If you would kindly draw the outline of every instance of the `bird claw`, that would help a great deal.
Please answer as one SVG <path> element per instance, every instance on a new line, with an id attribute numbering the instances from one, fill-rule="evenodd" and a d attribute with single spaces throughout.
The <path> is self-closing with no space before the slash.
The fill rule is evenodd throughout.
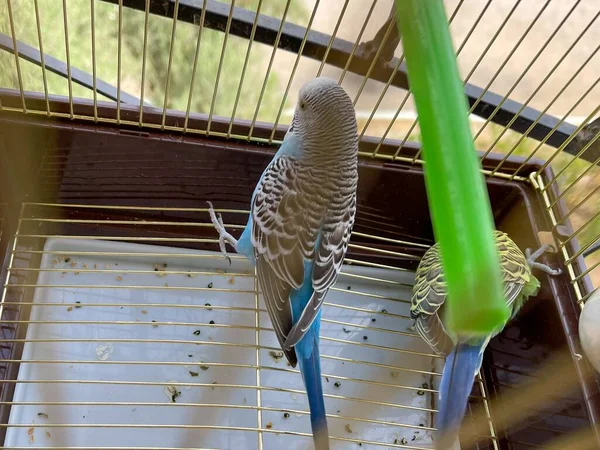
<path id="1" fill-rule="evenodd" d="M 227 254 L 226 243 L 230 243 L 236 250 L 237 246 L 237 241 L 226 230 L 223 221 L 221 213 L 216 214 L 213 207 L 212 202 L 207 201 L 209 207 L 208 211 L 213 225 L 216 230 L 219 234 L 219 247 L 223 255 L 231 266 L 231 258 Z"/>
<path id="2" fill-rule="evenodd" d="M 553 276 L 559 276 L 562 272 L 561 268 L 553 269 L 549 266 L 545 264 L 537 262 L 536 261 L 540 256 L 549 250 L 553 246 L 546 244 L 537 249 L 534 253 L 530 248 L 525 249 L 526 260 L 531 269 L 535 268 L 547 274 Z"/>

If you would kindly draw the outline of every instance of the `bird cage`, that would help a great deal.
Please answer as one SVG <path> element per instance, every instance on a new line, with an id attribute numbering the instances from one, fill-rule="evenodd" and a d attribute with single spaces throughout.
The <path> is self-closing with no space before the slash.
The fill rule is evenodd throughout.
<path id="1" fill-rule="evenodd" d="M 299 85 L 321 74 L 337 80 L 353 99 L 359 126 L 359 202 L 357 219 L 342 274 L 326 298 L 321 329 L 322 370 L 332 449 L 431 448 L 442 358 L 434 354 L 412 328 L 408 307 L 416 264 L 434 241 L 423 176 L 419 131 L 391 1 L 385 0 L 193 0 L 0 0 L 0 277 L 3 286 L 0 307 L 0 437 L 4 448 L 156 449 L 217 448 L 309 448 L 311 440 L 307 401 L 299 372 L 288 365 L 276 340 L 251 265 L 236 254 L 230 264 L 221 256 L 205 202 L 210 199 L 236 237 L 245 225 L 253 189 L 288 128 Z M 482 1 L 446 0 L 446 8 L 496 226 L 523 248 L 553 244 L 544 262 L 564 270 L 557 278 L 539 274 L 543 289 L 488 346 L 461 431 L 462 448 L 527 449 L 586 441 L 589 448 L 599 448 L 600 439 L 591 432 L 600 424 L 600 380 L 583 355 L 576 329 L 581 306 L 600 284 L 600 176 L 599 78 L 600 4 L 594 0 L 493 0 Z M 543 403 L 513 395 L 523 386 L 544 388 Z M 558 355 L 567 355 L 560 366 L 552 366 Z"/>

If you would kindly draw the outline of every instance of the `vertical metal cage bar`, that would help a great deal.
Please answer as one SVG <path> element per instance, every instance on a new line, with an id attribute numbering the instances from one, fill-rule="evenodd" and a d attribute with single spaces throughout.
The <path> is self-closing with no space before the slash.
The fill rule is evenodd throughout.
<path id="1" fill-rule="evenodd" d="M 509 128 L 518 118 L 520 114 L 560 66 L 576 45 L 583 36 L 600 15 L 599 11 L 591 22 L 586 26 L 582 32 L 562 55 L 539 84 L 521 106 L 514 116 L 498 135 L 489 147 L 482 157 L 485 158 L 493 149 L 500 140 L 506 133 Z M 520 80 L 534 63 L 536 59 L 534 56 L 534 59 L 510 90 L 514 89 Z M 561 92 L 565 90 L 568 85 L 573 78 L 565 84 L 561 90 Z M 483 130 L 487 124 L 484 124 L 478 132 L 477 137 Z M 509 98 L 510 91 L 505 97 L 501 103 Z M 489 118 L 493 117 L 494 113 Z M 540 53 L 544 50 L 542 49 Z"/>
<path id="2" fill-rule="evenodd" d="M 457 50 L 455 54 L 459 55 L 470 38 L 488 9 L 491 4 L 492 0 L 488 0 L 484 7 L 480 13 L 467 33 L 461 44 Z"/>
<path id="3" fill-rule="evenodd" d="M 482 91 L 480 96 L 474 102 L 469 111 L 469 115 L 473 113 L 485 94 L 489 89 L 506 65 L 512 56 L 517 50 L 531 30 L 551 1 L 548 0 L 527 28 L 519 40 L 504 60 L 487 85 Z M 471 70 L 465 79 L 464 83 L 466 84 L 477 68 L 495 41 L 491 40 L 489 44 L 483 51 Z M 498 36 L 514 13 L 520 3 L 516 3 L 508 13 L 494 34 L 494 39 Z M 402 145 L 407 141 L 410 134 L 416 125 L 416 119 L 414 124 L 404 138 Z M 421 148 L 413 158 L 413 165 L 421 155 Z M 395 156 L 399 153 L 401 148 L 399 148 Z M 457 56 L 460 54 L 457 51 Z M 462 49 L 462 44 L 460 49 Z"/>
<path id="4" fill-rule="evenodd" d="M 492 37 L 471 69 L 467 75 L 464 80 L 464 84 L 466 84 L 487 54 L 490 49 L 496 41 L 499 35 L 502 31 L 520 4 L 522 0 L 517 0 L 514 4 L 501 23 Z"/>
<path id="5" fill-rule="evenodd" d="M 283 97 L 274 122 L 272 127 L 272 131 L 268 141 L 270 145 L 272 142 L 284 107 L 298 66 L 301 59 L 304 48 L 313 22 L 321 0 L 316 0 L 313 10 L 308 23 L 306 29 L 303 39 L 297 54 Z"/>
<path id="6" fill-rule="evenodd" d="M 564 143 L 559 146 L 556 150 L 544 163 L 538 170 L 535 174 L 541 174 L 542 171 L 546 169 L 557 156 L 563 152 L 563 151 L 569 144 L 577 135 L 593 118 L 600 109 L 600 105 L 598 105 L 586 118 L 576 129 L 574 133 L 567 138 Z M 547 189 L 557 177 L 556 176 L 540 189 L 545 192 Z M 580 151 L 574 158 L 578 158 L 584 151 Z"/>
<path id="7" fill-rule="evenodd" d="M 97 87 L 96 82 L 97 78 L 96 57 L 96 50 L 95 27 L 95 0 L 90 0 L 90 13 L 91 35 L 91 48 L 92 66 L 93 88 L 93 98 L 94 118 L 94 122 L 98 122 L 97 95 Z M 43 55 L 43 52 L 40 46 L 40 50 Z"/>
<path id="8" fill-rule="evenodd" d="M 584 146 L 579 152 L 577 156 L 573 157 L 569 163 L 558 172 L 558 174 L 553 177 L 543 189 L 546 189 L 554 182 L 572 165 L 574 161 L 578 160 L 580 156 L 584 154 L 600 137 L 600 132 Z M 597 165 L 600 160 L 600 156 L 586 168 L 574 181 L 570 182 L 569 186 L 558 196 L 556 201 L 559 201 L 571 188 L 591 171 Z"/>
<path id="9" fill-rule="evenodd" d="M 491 415 L 488 394 L 483 381 L 483 375 L 481 369 L 478 374 L 479 374 L 477 381 L 480 390 L 482 394 L 482 401 L 485 414 L 489 428 L 492 443 L 494 450 L 499 450 L 497 433 L 493 422 L 491 419 Z"/>
<path id="10" fill-rule="evenodd" d="M 139 126 L 142 127 L 143 125 L 143 111 L 145 88 L 145 78 L 147 54 L 147 40 L 148 36 L 149 16 L 150 0 L 145 1 L 144 33 L 143 37 L 142 58 L 141 79 L 139 111 Z M 92 2 L 95 0 L 91 0 Z"/>
<path id="11" fill-rule="evenodd" d="M 172 67 L 173 50 L 175 41 L 178 14 L 179 10 L 179 5 L 180 1 L 176 0 L 174 10 L 172 22 L 171 40 L 170 40 L 168 60 L 167 71 L 165 85 L 165 89 L 161 122 L 161 129 L 164 130 L 166 118 L 166 113 L 168 102 L 170 82 L 171 67 Z"/>
<path id="12" fill-rule="evenodd" d="M 546 135 L 537 145 L 535 149 L 531 151 L 521 164 L 513 173 L 510 177 L 510 181 L 516 178 L 519 173 L 536 154 L 558 128 L 563 123 L 564 123 L 569 116 L 575 109 L 592 91 L 600 82 L 600 78 L 598 78 L 579 98 Z M 566 142 L 564 146 L 560 146 L 555 151 L 552 157 L 553 158 L 561 152 L 569 143 L 565 141 Z M 573 134 L 574 137 L 578 132 L 577 130 Z M 538 176 L 542 171 L 538 171 Z M 570 138 L 566 140 L 570 142 Z M 583 127 L 580 127 L 579 130 Z M 548 166 L 544 166 L 544 168 Z"/>
<path id="13" fill-rule="evenodd" d="M 550 205 L 550 198 L 548 192 L 541 190 L 541 196 L 550 219 L 551 224 L 554 229 L 558 224 L 553 208 Z M 530 181 L 536 186 L 540 186 L 543 185 L 543 181 L 542 176 L 536 173 L 531 173 L 529 177 Z M 579 283 L 574 283 L 573 286 L 578 303 L 582 306 L 583 297 Z M 569 275 L 571 281 L 575 280 L 576 275 L 572 264 L 565 262 L 565 266 Z M 565 261 L 569 261 L 569 255 L 567 247 L 562 247 L 558 249 L 562 254 L 562 256 Z"/>
<path id="14" fill-rule="evenodd" d="M 570 258 L 565 261 L 565 264 L 572 264 L 574 260 L 578 258 L 580 256 L 587 250 L 594 245 L 596 241 L 600 240 L 600 233 L 599 233 L 586 244 L 581 246 L 581 248 L 574 253 Z M 575 233 L 568 239 L 572 239 L 576 233 Z M 594 216 L 594 219 L 598 217 L 599 213 Z M 576 231 L 579 232 L 583 227 Z"/>
<path id="15" fill-rule="evenodd" d="M 316 77 L 320 77 L 323 70 L 333 43 L 337 35 L 340 26 L 345 14 L 347 7 L 349 3 L 349 0 L 345 0 L 344 4 L 341 11 L 336 24 L 325 52 L 319 68 L 317 72 Z"/>
<path id="16" fill-rule="evenodd" d="M 337 83 L 341 85 L 344 79 L 350 65 L 354 56 L 356 50 L 361 40 L 363 34 L 370 19 L 374 9 L 377 3 L 377 0 L 373 0 L 373 1 L 365 19 L 357 37 L 343 70 Z"/>
<path id="17" fill-rule="evenodd" d="M 259 0 L 257 7 L 256 13 L 251 32 L 246 53 L 246 55 L 243 66 L 233 107 L 227 133 L 228 140 L 231 136 L 231 133 L 241 93 L 245 79 L 248 64 L 254 40 L 259 18 L 263 0 Z"/>
<path id="18" fill-rule="evenodd" d="M 594 195 L 600 191 L 600 184 L 592 190 L 580 201 L 569 210 L 566 214 L 561 217 L 560 223 L 564 223 L 572 214 L 584 204 Z M 550 207 L 554 207 L 559 201 L 558 198 L 551 203 Z"/>
<path id="19" fill-rule="evenodd" d="M 191 106 L 196 76 L 197 67 L 203 30 L 204 26 L 207 0 L 203 0 L 203 5 L 201 15 L 199 20 L 198 29 L 198 33 L 195 50 L 189 91 L 185 117 L 183 131 L 186 134 L 188 125 Z"/>
<path id="20" fill-rule="evenodd" d="M 47 116 L 50 117 L 51 114 L 50 109 L 48 92 L 46 71 L 45 62 L 45 57 L 43 47 L 43 41 L 41 27 L 40 16 L 39 9 L 38 0 L 34 0 L 34 9 L 36 21 L 36 26 L 38 37 L 38 42 L 40 53 L 40 57 L 42 77 L 46 107 Z"/>
<path id="21" fill-rule="evenodd" d="M 499 67 L 494 74 L 486 86 L 483 90 L 481 94 L 476 100 L 469 111 L 469 114 L 472 114 L 475 109 L 481 101 L 485 93 L 487 93 L 489 89 L 494 82 L 512 57 L 521 45 L 534 26 L 538 21 L 551 2 L 551 0 L 547 0 L 544 4 L 533 19 L 529 24 L 523 34 L 512 49 Z"/>
<path id="22" fill-rule="evenodd" d="M 258 449 L 263 450 L 262 413 L 261 380 L 261 373 L 260 366 L 261 368 L 260 353 L 260 316 L 259 293 L 258 278 L 255 267 L 254 274 L 254 289 L 255 291 L 254 296 L 256 313 L 255 314 L 255 325 L 256 329 L 255 333 L 256 353 L 256 384 L 257 388 L 256 393 L 257 409 Z"/>
<path id="23" fill-rule="evenodd" d="M 404 59 L 404 55 L 401 55 L 394 69 L 376 102 L 363 128 L 359 137 L 359 141 L 362 140 L 366 132 L 380 105 L 392 82 Z"/>
<path id="24" fill-rule="evenodd" d="M 12 8 L 11 0 L 7 0 L 8 13 L 14 52 L 15 62 L 20 93 L 23 113 L 27 113 L 27 109 L 24 94 L 24 89 L 23 85 L 18 52 L 16 33 Z"/>
<path id="25" fill-rule="evenodd" d="M 565 246 L 584 230 L 588 226 L 596 220 L 600 216 L 600 212 L 598 212 L 587 220 L 587 221 L 576 230 L 565 240 L 559 245 Z M 580 253 L 583 253 L 599 239 L 597 238 L 589 240 L 591 241 L 585 246 L 587 247 Z"/>
<path id="26" fill-rule="evenodd" d="M 576 161 L 595 143 L 600 137 L 599 133 L 584 146 L 581 149 L 571 160 L 568 164 L 559 171 L 544 187 L 544 190 L 555 181 Z M 596 165 L 596 162 L 593 162 L 574 182 L 570 183 L 569 188 L 575 184 L 579 179 Z M 564 196 L 564 192 L 560 194 Z"/>
<path id="27" fill-rule="evenodd" d="M 209 135 L 216 101 L 223 63 L 226 51 L 230 30 L 235 4 L 235 0 L 231 0 L 230 8 L 225 31 L 224 36 L 223 45 L 221 51 L 219 63 L 217 70 L 216 80 L 213 88 L 213 92 L 207 126 L 206 132 Z"/>
<path id="28" fill-rule="evenodd" d="M 378 48 L 363 79 L 355 97 L 353 101 L 353 106 L 355 107 L 371 74 L 379 59 L 380 55 L 383 50 L 391 32 L 396 26 L 396 21 L 390 21 L 390 22 L 387 28 L 380 46 Z"/>
<path id="29" fill-rule="evenodd" d="M 247 138 L 249 142 L 252 138 L 253 132 L 266 88 L 271 70 L 273 65 L 274 60 L 279 44 L 285 22 L 289 9 L 292 0 L 287 0 L 285 8 L 283 12 L 282 17 L 276 38 L 273 44 L 273 48 L 267 68 L 264 79 L 259 96 L 257 104 L 250 127 Z"/>
<path id="30" fill-rule="evenodd" d="M 376 157 L 378 153 L 381 146 L 389 133 L 395 122 L 399 114 L 402 110 L 410 97 L 411 92 L 409 87 L 406 93 L 399 106 L 387 127 L 385 131 L 380 138 L 378 143 L 371 156 L 372 157 Z M 460 0 L 455 9 L 451 15 L 449 20 L 449 24 L 451 24 L 463 5 L 464 0 Z M 370 116 L 369 122 L 373 116 L 375 112 L 376 107 Z M 380 99 L 381 101 L 385 92 L 385 88 Z M 364 134 L 367 128 L 366 125 L 362 133 Z M 403 59 L 404 55 L 403 56 L 399 59 Z M 398 64 L 402 63 L 400 61 Z M 389 79 L 393 78 L 393 76 Z"/>
<path id="31" fill-rule="evenodd" d="M 518 147 L 524 140 L 539 121 L 562 95 L 570 85 L 571 85 L 600 49 L 600 45 L 598 45 L 577 70 L 561 88 L 536 119 L 523 134 L 522 133 L 517 141 L 501 160 L 491 173 L 493 177 L 511 155 L 515 152 Z"/>
<path id="32" fill-rule="evenodd" d="M 73 119 L 74 115 L 73 95 L 72 90 L 72 79 L 71 74 L 70 53 L 69 38 L 68 25 L 68 19 L 67 4 L 66 0 L 63 0 L 62 5 L 65 42 L 66 59 L 67 67 L 68 88 L 69 98 L 69 109 L 70 119 Z"/>
<path id="33" fill-rule="evenodd" d="M 410 97 L 411 93 L 410 88 L 406 93 L 394 115 L 388 126 L 379 141 L 378 144 L 372 154 L 372 157 L 376 157 L 382 145 L 394 124 L 398 116 L 404 107 Z"/>
<path id="34" fill-rule="evenodd" d="M 121 124 L 121 111 L 120 107 L 121 99 L 120 101 L 121 93 L 121 74 L 122 52 L 122 20 L 123 4 L 123 0 L 119 0 L 118 5 L 118 37 L 117 60 L 117 97 L 116 101 L 117 115 L 117 124 Z"/>
<path id="35" fill-rule="evenodd" d="M 576 2 L 564 17 L 531 60 L 524 69 L 500 102 L 475 135 L 474 139 L 478 138 L 509 97 L 542 54 L 575 10 L 581 1 L 582 0 L 577 0 Z M 559 61 L 550 71 L 542 82 L 527 101 L 526 100 L 517 114 L 523 111 L 529 102 L 535 95 L 560 64 L 561 58 Z M 565 58 L 572 48 L 563 55 L 563 59 Z M 516 114 L 512 120 L 511 124 L 515 122 Z M 582 32 L 578 39 L 582 36 Z"/>
<path id="36" fill-rule="evenodd" d="M 599 267 L 600 267 L 600 260 L 594 264 L 588 267 L 586 270 L 582 272 L 574 278 L 571 282 L 573 284 L 578 282 L 582 279 L 588 275 L 594 270 Z"/>
<path id="37" fill-rule="evenodd" d="M 4 322 L 3 321 L 3 314 L 6 301 L 7 287 L 9 283 L 11 270 L 13 266 L 16 253 L 17 243 L 19 232 L 21 228 L 21 225 L 25 208 L 25 203 L 22 203 L 20 209 L 18 222 L 17 226 L 12 243 L 10 255 L 8 259 L 8 264 L 6 276 L 5 286 L 3 286 L 2 293 L 0 300 L 0 323 Z"/>

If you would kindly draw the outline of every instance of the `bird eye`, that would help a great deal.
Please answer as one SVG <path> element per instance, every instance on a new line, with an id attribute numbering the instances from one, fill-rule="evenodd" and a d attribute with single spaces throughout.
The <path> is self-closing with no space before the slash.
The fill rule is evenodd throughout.
<path id="1" fill-rule="evenodd" d="M 306 105 L 304 101 L 300 101 L 299 105 L 301 109 L 305 109 Z"/>

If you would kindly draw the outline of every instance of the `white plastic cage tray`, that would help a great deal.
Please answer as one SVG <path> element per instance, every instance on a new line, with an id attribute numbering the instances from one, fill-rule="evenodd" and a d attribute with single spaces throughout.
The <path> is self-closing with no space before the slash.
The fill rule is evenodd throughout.
<path id="1" fill-rule="evenodd" d="M 260 314 L 256 314 L 255 280 L 252 267 L 244 259 L 234 259 L 231 267 L 220 254 L 176 248 L 84 239 L 48 239 L 45 245 L 13 400 L 4 447 L 113 447 L 259 449 L 312 449 L 307 403 L 300 374 L 279 357 L 279 347 L 262 301 Z M 343 274 L 325 301 L 321 331 L 322 371 L 332 448 L 383 448 L 396 445 L 406 448 L 430 447 L 434 396 L 429 393 L 440 361 L 410 329 L 408 302 L 413 273 L 345 265 Z M 257 431 L 262 428 L 262 445 Z"/>

